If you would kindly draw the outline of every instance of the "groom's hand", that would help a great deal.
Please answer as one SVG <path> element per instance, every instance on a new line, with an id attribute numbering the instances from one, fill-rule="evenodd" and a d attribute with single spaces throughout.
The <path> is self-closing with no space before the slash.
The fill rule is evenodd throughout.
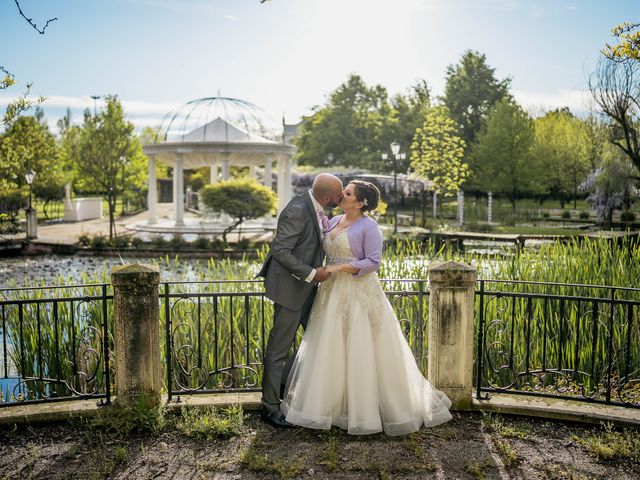
<path id="1" fill-rule="evenodd" d="M 325 267 L 318 267 L 316 270 L 316 274 L 314 278 L 315 281 L 320 283 L 323 282 L 329 278 L 331 274 Z"/>

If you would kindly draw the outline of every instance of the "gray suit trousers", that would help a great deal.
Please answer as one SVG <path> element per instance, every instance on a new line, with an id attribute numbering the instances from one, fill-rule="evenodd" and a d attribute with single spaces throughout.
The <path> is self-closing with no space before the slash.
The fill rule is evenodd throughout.
<path id="1" fill-rule="evenodd" d="M 270 413 L 280 410 L 280 390 L 286 383 L 287 378 L 295 357 L 295 353 L 288 359 L 290 350 L 295 338 L 299 325 L 306 329 L 308 317 L 315 295 L 315 287 L 300 310 L 292 310 L 276 303 L 274 307 L 274 325 L 270 332 L 263 363 L 264 369 L 262 385 L 262 405 Z"/>

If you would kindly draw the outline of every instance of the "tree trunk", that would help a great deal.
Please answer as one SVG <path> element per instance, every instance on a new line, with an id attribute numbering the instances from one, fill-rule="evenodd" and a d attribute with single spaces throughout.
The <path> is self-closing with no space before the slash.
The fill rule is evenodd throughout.
<path id="1" fill-rule="evenodd" d="M 109 221 L 109 237 L 111 241 L 116 234 L 115 229 L 115 221 L 114 217 L 115 207 L 115 195 L 110 193 L 108 196 Z"/>

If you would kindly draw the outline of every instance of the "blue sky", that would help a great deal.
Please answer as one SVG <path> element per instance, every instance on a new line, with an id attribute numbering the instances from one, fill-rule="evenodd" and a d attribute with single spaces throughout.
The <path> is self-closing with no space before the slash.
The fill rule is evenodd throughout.
<path id="1" fill-rule="evenodd" d="M 0 0 L 0 64 L 12 72 L 22 84 L 0 94 L 0 108 L 28 82 L 33 82 L 32 93 L 49 97 L 44 110 L 52 124 L 68 106 L 72 107 L 76 121 L 80 121 L 82 108 L 94 105 L 89 95 L 117 94 L 123 101 L 128 116 L 138 127 L 157 124 L 163 114 L 189 100 L 218 94 L 244 99 L 262 107 L 278 120 L 284 114 L 289 124 L 300 119 L 352 73 L 359 73 L 368 84 L 381 83 L 393 94 L 404 91 L 418 79 L 425 79 L 437 96 L 443 92 L 446 66 L 457 62 L 464 49 L 474 49 L 484 53 L 499 77 L 511 76 L 515 97 L 532 112 L 567 105 L 575 111 L 587 110 L 586 80 L 604 43 L 611 40 L 610 28 L 624 21 L 640 21 L 639 0 L 273 0 L 265 4 L 249 0 L 22 0 L 23 11 L 41 26 L 50 17 L 59 17 L 41 36 L 19 17 L 13 0 Z"/>

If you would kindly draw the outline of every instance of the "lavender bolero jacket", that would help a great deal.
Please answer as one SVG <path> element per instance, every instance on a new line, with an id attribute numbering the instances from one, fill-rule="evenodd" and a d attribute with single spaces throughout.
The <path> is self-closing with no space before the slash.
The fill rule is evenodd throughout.
<path id="1" fill-rule="evenodd" d="M 357 260 L 349 264 L 352 266 L 360 270 L 354 277 L 359 277 L 379 269 L 382 254 L 383 240 L 382 233 L 376 221 L 367 216 L 364 216 L 356 222 L 348 227 L 347 235 L 352 254 Z M 332 218 L 329 222 L 329 226 L 328 231 L 331 231 L 338 223 L 342 215 L 339 215 Z"/>

